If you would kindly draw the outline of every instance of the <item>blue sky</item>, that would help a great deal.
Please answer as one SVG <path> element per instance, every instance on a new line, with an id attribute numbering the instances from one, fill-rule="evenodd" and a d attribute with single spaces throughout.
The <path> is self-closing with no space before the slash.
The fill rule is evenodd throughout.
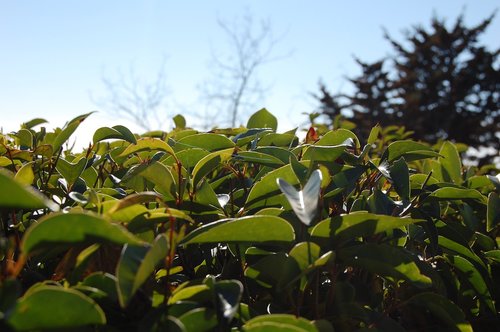
<path id="1" fill-rule="evenodd" d="M 51 126 L 60 126 L 75 116 L 99 109 L 83 124 L 77 135 L 80 144 L 86 144 L 97 127 L 123 124 L 134 128 L 134 124 L 109 115 L 90 99 L 89 94 L 102 97 L 105 93 L 101 80 L 103 74 L 113 78 L 119 68 L 126 71 L 133 62 L 137 75 L 147 80 L 153 78 L 164 58 L 170 97 L 169 114 L 202 112 L 205 104 L 199 98 L 199 84 L 210 78 L 209 65 L 211 48 L 223 53 L 227 50 L 226 39 L 216 22 L 217 18 L 229 20 L 241 15 L 248 9 L 256 19 L 269 18 L 276 33 L 284 33 L 284 37 L 276 47 L 277 55 L 292 52 L 290 56 L 262 67 L 258 75 L 263 84 L 272 86 L 257 108 L 264 106 L 279 117 L 280 130 L 290 129 L 303 123 L 306 119 L 301 112 L 312 112 L 317 105 L 309 93 L 317 92 L 320 79 L 334 92 L 349 88 L 343 77 L 357 75 L 358 69 L 353 60 L 353 54 L 369 62 L 390 54 L 390 47 L 383 37 L 383 27 L 396 39 L 401 40 L 403 31 L 417 24 L 428 25 L 433 14 L 445 18 L 451 23 L 464 10 L 466 25 L 475 25 L 499 8 L 498 1 L 481 0 L 399 1 L 326 1 L 266 0 L 242 1 L 228 0 L 200 1 L 123 0 L 51 1 L 0 0 L 0 126 L 6 132 L 18 129 L 20 123 L 40 116 L 49 121 Z M 481 40 L 492 49 L 499 47 L 500 17 L 497 17 Z M 246 123 L 247 116 L 241 116 L 240 123 Z"/>

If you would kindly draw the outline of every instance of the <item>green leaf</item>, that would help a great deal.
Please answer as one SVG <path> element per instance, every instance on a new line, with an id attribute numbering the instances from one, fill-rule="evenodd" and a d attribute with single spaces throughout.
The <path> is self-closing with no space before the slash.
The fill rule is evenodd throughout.
<path id="1" fill-rule="evenodd" d="M 209 133 L 200 133 L 184 137 L 176 142 L 176 149 L 178 144 L 182 145 L 182 150 L 186 149 L 195 148 L 201 148 L 211 152 L 231 148 L 236 144 L 224 135 Z"/>
<path id="2" fill-rule="evenodd" d="M 173 119 L 176 129 L 185 129 L 186 127 L 186 121 L 184 117 L 182 115 L 178 114 L 177 115 L 173 117 Z"/>
<path id="3" fill-rule="evenodd" d="M 180 287 L 176 289 L 172 295 L 168 300 L 168 304 L 171 305 L 179 302 L 194 301 L 202 303 L 207 301 L 211 299 L 211 292 L 209 287 L 204 284 L 196 285 L 184 287 Z"/>
<path id="4" fill-rule="evenodd" d="M 139 175 L 150 181 L 155 185 L 155 189 L 160 193 L 167 197 L 174 198 L 176 197 L 176 182 L 170 168 L 161 163 L 156 160 L 148 165 L 145 169 L 141 170 L 136 176 Z"/>
<path id="5" fill-rule="evenodd" d="M 472 200 L 477 201 L 483 204 L 487 204 L 487 200 L 485 196 L 484 196 L 478 191 L 474 189 L 468 189 L 449 187 L 445 187 L 436 190 L 427 197 L 434 198 L 440 200 L 468 200 L 468 199 Z"/>
<path id="6" fill-rule="evenodd" d="M 35 179 L 35 175 L 33 171 L 33 166 L 34 162 L 28 162 L 23 165 L 17 172 L 14 177 L 15 181 L 16 181 L 23 185 L 31 185 Z"/>
<path id="7" fill-rule="evenodd" d="M 249 119 L 246 127 L 250 129 L 253 128 L 270 128 L 274 130 L 275 132 L 277 129 L 278 123 L 276 117 L 270 113 L 267 109 L 263 108 L 262 109 L 253 114 Z"/>
<path id="8" fill-rule="evenodd" d="M 309 160 L 321 162 L 333 162 L 337 160 L 345 151 L 347 145 L 327 146 L 321 146 L 313 145 L 308 147 L 305 151 L 303 155 L 303 160 Z"/>
<path id="9" fill-rule="evenodd" d="M 120 305 L 124 308 L 126 307 L 136 292 L 142 285 L 153 273 L 158 263 L 168 255 L 169 247 L 168 240 L 164 234 L 160 234 L 156 238 L 151 247 L 147 246 L 133 246 L 125 245 L 122 251 L 116 270 L 116 276 L 118 280 L 118 293 Z"/>
<path id="10" fill-rule="evenodd" d="M 97 324 L 101 325 L 106 323 L 106 318 L 104 313 L 100 307 L 90 298 L 75 290 L 56 286 L 41 285 L 29 290 L 23 297 L 19 299 L 16 306 L 13 311 L 9 316 L 7 322 L 16 330 L 42 330 L 68 329 Z"/>
<path id="11" fill-rule="evenodd" d="M 258 164 L 271 167 L 279 167 L 284 165 L 285 163 L 281 160 L 273 156 L 264 153 L 253 151 L 242 151 L 232 156 L 233 160 L 240 162 L 244 162 Z"/>
<path id="12" fill-rule="evenodd" d="M 484 280 L 481 274 L 472 263 L 468 260 L 460 256 L 456 255 L 449 255 L 445 258 L 447 258 L 448 262 L 458 270 L 461 274 L 470 284 L 476 292 L 480 300 L 485 303 L 488 308 L 492 313 L 496 313 L 495 305 L 493 303 L 492 297 Z"/>
<path id="13" fill-rule="evenodd" d="M 25 149 L 31 149 L 33 146 L 33 135 L 31 131 L 27 129 L 21 129 L 14 135 L 16 136 L 18 141 L 18 145 L 24 150 Z"/>
<path id="14" fill-rule="evenodd" d="M 385 159 L 391 162 L 400 158 L 400 157 L 404 157 L 407 162 L 422 159 L 433 157 L 437 157 L 440 155 L 431 149 L 432 148 L 427 145 L 408 140 L 401 141 L 397 141 L 390 144 L 385 151 L 382 157 L 383 161 Z"/>
<path id="15" fill-rule="evenodd" d="M 489 232 L 493 230 L 500 222 L 500 199 L 498 194 L 494 192 L 491 192 L 488 197 L 487 208 L 487 223 L 486 228 L 487 232 Z"/>
<path id="16" fill-rule="evenodd" d="M 265 135 L 259 140 L 257 145 L 260 147 L 267 147 L 272 146 L 289 148 L 291 146 L 295 145 L 298 141 L 296 136 L 292 134 L 269 133 Z"/>
<path id="17" fill-rule="evenodd" d="M 69 162 L 62 158 L 57 161 L 56 169 L 63 177 L 67 182 L 69 187 L 71 187 L 82 173 L 87 165 L 87 159 L 83 158 L 79 159 L 76 163 Z"/>
<path id="18" fill-rule="evenodd" d="M 89 275 L 79 284 L 80 286 L 91 287 L 100 290 L 109 300 L 118 302 L 117 284 L 117 280 L 115 276 L 111 274 L 99 271 L 100 272 L 95 272 Z"/>
<path id="19" fill-rule="evenodd" d="M 164 141 L 160 139 L 152 137 L 148 137 L 146 138 L 142 138 L 137 140 L 135 144 L 130 144 L 119 156 L 121 157 L 128 156 L 131 154 L 136 153 L 142 151 L 163 151 L 171 155 L 175 158 L 175 153 L 171 146 Z"/>
<path id="20" fill-rule="evenodd" d="M 44 217 L 30 227 L 24 235 L 21 247 L 24 254 L 28 255 L 40 249 L 52 248 L 55 245 L 69 245 L 93 243 L 109 243 L 139 245 L 144 244 L 141 240 L 137 238 L 120 225 L 112 223 L 96 215 L 85 213 L 56 213 Z"/>
<path id="21" fill-rule="evenodd" d="M 381 129 L 379 125 L 377 124 L 371 129 L 367 142 L 368 145 L 374 144 L 377 140 L 381 131 Z"/>
<path id="22" fill-rule="evenodd" d="M 394 187 L 396 191 L 399 195 L 402 200 L 408 201 L 410 196 L 410 181 L 408 165 L 402 157 L 396 161 L 392 165 L 389 170 L 390 175 L 392 179 Z"/>
<path id="23" fill-rule="evenodd" d="M 0 191 L 0 207 L 10 208 L 33 209 L 37 209 L 48 208 L 54 211 L 58 210 L 58 206 L 43 195 L 28 185 L 24 185 L 15 180 L 6 170 L 0 169 L 0 188 L 3 188 Z"/>
<path id="24" fill-rule="evenodd" d="M 198 332 L 213 331 L 218 324 L 217 316 L 213 310 L 208 308 L 196 308 L 184 314 L 178 318 L 184 326 L 186 331 L 194 331 Z"/>
<path id="25" fill-rule="evenodd" d="M 455 145 L 448 141 L 445 141 L 442 146 L 439 153 L 441 155 L 438 160 L 440 163 L 442 168 L 441 170 L 444 181 L 453 183 L 458 184 L 462 184 L 462 166 L 460 157 L 457 149 Z"/>
<path id="26" fill-rule="evenodd" d="M 341 249 L 337 251 L 337 257 L 347 265 L 361 268 L 371 272 L 395 281 L 402 280 L 408 281 L 421 288 L 430 287 L 433 281 L 428 277 L 422 274 L 415 261 L 413 256 L 402 248 L 383 244 L 374 244 L 368 243 L 366 244 L 358 245 Z"/>
<path id="27" fill-rule="evenodd" d="M 250 216 L 233 219 L 225 219 L 213 222 L 194 230 L 183 239 L 180 244 L 186 245 L 196 243 L 217 243 L 221 242 L 230 243 L 251 243 L 274 242 L 292 242 L 295 238 L 295 234 L 292 226 L 286 220 L 276 216 L 258 215 Z"/>
<path id="28" fill-rule="evenodd" d="M 137 142 L 135 137 L 133 133 L 126 127 L 118 125 L 111 128 L 107 127 L 102 127 L 96 130 L 93 136 L 93 144 L 108 139 L 121 139 L 129 142 L 134 144 Z"/>
<path id="29" fill-rule="evenodd" d="M 243 331 L 252 332 L 294 331 L 299 332 L 318 332 L 318 330 L 312 322 L 304 318 L 288 314 L 269 314 L 255 317 L 248 321 L 243 326 Z"/>
<path id="30" fill-rule="evenodd" d="M 30 129 L 36 126 L 41 124 L 48 123 L 48 121 L 42 118 L 36 118 L 22 124 L 22 127 L 25 128 Z"/>
<path id="31" fill-rule="evenodd" d="M 57 135 L 52 143 L 53 151 L 54 154 L 57 154 L 62 146 L 69 138 L 75 131 L 81 123 L 82 122 L 90 115 L 95 112 L 92 112 L 78 116 L 69 122 L 65 125 L 61 132 Z"/>
<path id="32" fill-rule="evenodd" d="M 347 140 L 354 140 L 355 146 L 359 148 L 360 146 L 359 140 L 355 134 L 349 130 L 341 128 L 340 129 L 334 130 L 328 132 L 315 143 L 315 146 L 340 146 L 345 145 Z"/>
<path id="33" fill-rule="evenodd" d="M 288 205 L 286 198 L 282 195 L 280 190 L 276 181 L 277 177 L 283 179 L 292 185 L 297 185 L 299 182 L 290 165 L 286 165 L 270 172 L 260 179 L 262 180 L 255 183 L 250 191 L 245 204 L 245 209 L 250 211 L 254 209 L 265 207 Z"/>
<path id="34" fill-rule="evenodd" d="M 438 294 L 429 292 L 426 292 L 415 295 L 406 302 L 406 305 L 412 306 L 422 307 L 430 311 L 435 317 L 439 319 L 449 327 L 454 330 L 458 330 L 464 332 L 472 332 L 473 330 L 469 322 L 466 321 L 464 314 L 456 304 L 444 297 Z"/>
<path id="35" fill-rule="evenodd" d="M 341 241 L 363 236 L 369 236 L 404 226 L 425 221 L 420 219 L 403 218 L 384 215 L 379 215 L 360 211 L 323 220 L 314 227 L 311 232 L 311 236 L 320 240 L 329 240 L 339 244 Z"/>
<path id="36" fill-rule="evenodd" d="M 195 166 L 192 173 L 192 177 L 193 187 L 196 187 L 200 181 L 212 171 L 218 167 L 224 162 L 230 159 L 233 152 L 233 148 L 229 148 L 224 150 L 213 152 L 201 159 Z"/>

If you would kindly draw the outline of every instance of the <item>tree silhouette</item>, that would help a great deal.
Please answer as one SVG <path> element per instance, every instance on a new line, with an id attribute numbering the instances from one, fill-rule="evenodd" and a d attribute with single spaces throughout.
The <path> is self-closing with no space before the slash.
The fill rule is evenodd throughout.
<path id="1" fill-rule="evenodd" d="M 320 86 L 321 95 L 316 97 L 320 102 L 322 112 L 332 118 L 342 113 L 351 118 L 357 125 L 356 132 L 363 137 L 367 137 L 371 128 L 377 123 L 385 126 L 395 124 L 414 131 L 413 138 L 434 142 L 445 139 L 463 143 L 476 148 L 490 148 L 490 154 L 480 160 L 480 164 L 492 161 L 500 149 L 500 88 L 498 55 L 500 50 L 491 51 L 479 44 L 478 39 L 494 19 L 494 14 L 470 29 L 463 24 L 463 15 L 460 15 L 451 28 L 447 28 L 444 20 L 433 17 L 430 30 L 420 26 L 414 27 L 407 33 L 403 42 L 398 42 L 385 32 L 385 37 L 390 43 L 395 52 L 393 56 L 373 63 L 367 63 L 357 60 L 363 74 L 350 80 L 354 87 L 354 92 L 348 95 L 344 94 L 331 95 L 324 85 Z"/>

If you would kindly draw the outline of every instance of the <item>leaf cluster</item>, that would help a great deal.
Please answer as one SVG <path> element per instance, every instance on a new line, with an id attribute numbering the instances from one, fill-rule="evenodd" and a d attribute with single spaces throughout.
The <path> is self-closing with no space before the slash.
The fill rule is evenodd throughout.
<path id="1" fill-rule="evenodd" d="M 447 141 L 438 147 L 392 136 L 376 125 L 365 143 L 347 129 L 326 130 L 312 126 L 303 141 L 297 137 L 295 130 L 278 134 L 276 118 L 264 108 L 251 116 L 246 127 L 218 129 L 203 133 L 187 127 L 182 115 L 174 117 L 176 129 L 136 135 L 123 126 L 98 128 L 89 147 L 78 153 L 65 145 L 73 133 L 90 114 L 80 116 L 51 132 L 45 132 L 42 119 L 31 120 L 15 133 L 0 136 L 0 325 L 3 330 L 79 330 L 204 331 L 219 330 L 268 331 L 283 330 L 316 331 L 413 330 L 434 328 L 465 331 L 482 330 L 498 323 L 499 263 L 500 179 L 481 170 L 463 167 L 455 144 Z M 321 183 L 318 198 L 316 183 L 302 193 L 306 202 L 318 202 L 314 217 L 297 216 L 277 183 L 278 178 L 300 191 L 311 176 Z"/>

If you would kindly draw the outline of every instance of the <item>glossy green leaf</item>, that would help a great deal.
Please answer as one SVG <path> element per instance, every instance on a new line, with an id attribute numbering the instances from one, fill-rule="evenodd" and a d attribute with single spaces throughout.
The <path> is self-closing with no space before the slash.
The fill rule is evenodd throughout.
<path id="1" fill-rule="evenodd" d="M 460 256 L 456 255 L 450 255 L 446 257 L 448 261 L 456 270 L 460 271 L 461 275 L 468 281 L 478 295 L 479 299 L 485 303 L 488 308 L 492 313 L 496 313 L 495 305 L 493 304 L 493 300 L 487 285 L 481 274 L 472 263 L 468 260 Z"/>
<path id="2" fill-rule="evenodd" d="M 201 148 L 211 152 L 231 148 L 235 146 L 234 142 L 230 140 L 230 139 L 223 135 L 210 133 L 199 133 L 182 138 L 176 143 L 183 146 L 183 149 L 188 148 Z"/>
<path id="3" fill-rule="evenodd" d="M 52 144 L 54 154 L 57 154 L 62 146 L 69 138 L 86 118 L 94 112 L 91 112 L 86 114 L 81 115 L 68 122 L 55 138 Z"/>
<path id="4" fill-rule="evenodd" d="M 243 325 L 243 331 L 250 332 L 265 332 L 284 331 L 311 332 L 318 332 L 318 330 L 314 324 L 310 321 L 304 318 L 293 315 L 287 314 L 271 314 L 269 315 L 263 315 L 255 317 L 250 320 Z"/>
<path id="5" fill-rule="evenodd" d="M 14 177 L 15 181 L 23 185 L 30 185 L 34 182 L 35 178 L 35 175 L 33 171 L 33 167 L 34 163 L 32 162 L 28 162 L 30 163 L 25 163 L 17 172 Z"/>
<path id="6" fill-rule="evenodd" d="M 137 140 L 135 144 L 131 144 L 118 156 L 124 157 L 142 151 L 163 151 L 175 157 L 175 153 L 171 146 L 164 141 L 160 139 L 152 137 L 148 137 L 146 138 L 142 138 Z"/>
<path id="7" fill-rule="evenodd" d="M 348 247 L 337 251 L 337 257 L 347 265 L 364 269 L 395 281 L 404 280 L 411 282 L 418 287 L 424 288 L 432 286 L 432 280 L 427 276 L 422 274 L 415 261 L 416 258 L 402 248 L 383 244 L 374 244 L 369 243 L 365 244 Z"/>
<path id="8" fill-rule="evenodd" d="M 201 159 L 195 166 L 193 170 L 192 175 L 193 186 L 196 187 L 201 180 L 208 174 L 218 167 L 223 163 L 231 158 L 233 151 L 232 147 L 224 150 L 213 152 Z"/>
<path id="9" fill-rule="evenodd" d="M 253 128 L 270 128 L 274 130 L 275 132 L 277 129 L 278 123 L 276 117 L 270 113 L 267 109 L 263 108 L 262 109 L 253 114 L 249 119 L 246 127 L 250 129 Z"/>
<path id="10" fill-rule="evenodd" d="M 451 182 L 457 184 L 462 184 L 462 165 L 460 157 L 457 149 L 455 145 L 449 141 L 445 141 L 442 146 L 439 152 L 440 156 L 438 160 L 439 160 L 442 168 L 441 170 L 444 181 Z"/>
<path id="11" fill-rule="evenodd" d="M 487 232 L 489 232 L 493 230 L 500 222 L 500 199 L 498 194 L 494 192 L 491 192 L 488 197 L 487 208 L 487 223 L 486 228 Z"/>
<path id="12" fill-rule="evenodd" d="M 489 260 L 495 263 L 497 264 L 495 265 L 500 265 L 500 250 L 496 249 L 498 250 L 491 250 L 484 253 L 485 257 Z"/>
<path id="13" fill-rule="evenodd" d="M 472 332 L 473 330 L 469 322 L 466 321 L 464 314 L 456 304 L 444 297 L 438 294 L 429 292 L 426 292 L 415 295 L 406 302 L 406 305 L 422 307 L 431 312 L 435 317 L 439 319 L 447 326 L 451 329 L 463 332 Z"/>
<path id="14" fill-rule="evenodd" d="M 297 185 L 299 182 L 290 165 L 286 165 L 270 172 L 260 179 L 261 180 L 254 184 L 248 195 L 245 205 L 245 209 L 250 210 L 258 208 L 276 206 L 281 206 L 284 204 L 288 204 L 285 197 L 282 195 L 277 183 L 277 178 L 281 178 L 292 185 Z"/>
<path id="15" fill-rule="evenodd" d="M 352 140 L 355 144 L 355 146 L 359 148 L 360 144 L 358 139 L 356 135 L 351 131 L 346 129 L 340 128 L 341 129 L 333 130 L 328 132 L 315 143 L 316 146 L 341 146 L 347 144 L 346 141 Z"/>
<path id="16" fill-rule="evenodd" d="M 290 242 L 294 240 L 295 236 L 293 228 L 287 221 L 279 217 L 263 215 L 255 215 L 253 216 L 244 217 L 233 219 L 225 219 L 216 221 L 203 226 L 194 230 L 183 239 L 180 244 L 186 245 L 196 243 L 217 243 L 221 242 L 230 243 L 251 243 L 274 242 Z"/>
<path id="17" fill-rule="evenodd" d="M 485 204 L 487 203 L 487 198 L 478 191 L 474 189 L 467 189 L 451 187 L 446 187 L 435 190 L 427 197 L 434 198 L 440 200 L 465 200 L 469 199 Z"/>
<path id="18" fill-rule="evenodd" d="M 93 136 L 93 144 L 108 139 L 122 139 L 131 143 L 135 144 L 137 141 L 133 133 L 126 127 L 119 125 L 111 127 L 102 127 L 96 130 Z"/>
<path id="19" fill-rule="evenodd" d="M 178 114 L 174 116 L 173 119 L 176 129 L 185 129 L 186 127 L 186 121 L 183 115 Z"/>
<path id="20" fill-rule="evenodd" d="M 137 175 L 139 175 L 150 181 L 155 185 L 155 189 L 160 193 L 168 198 L 168 197 L 175 198 L 176 194 L 177 187 L 176 182 L 170 168 L 161 163 L 156 160 L 148 165 L 145 169 L 141 170 Z"/>
<path id="21" fill-rule="evenodd" d="M 7 171 L 0 169 L 0 188 L 3 188 L 0 191 L 0 207 L 11 208 L 34 209 L 39 209 L 48 208 L 55 211 L 58 210 L 58 206 L 43 195 L 28 185 L 25 185 L 15 180 Z"/>
<path id="22" fill-rule="evenodd" d="M 55 213 L 42 218 L 36 223 L 30 227 L 24 235 L 21 247 L 24 254 L 28 255 L 38 250 L 50 248 L 56 245 L 71 245 L 89 243 L 112 243 L 121 244 L 142 245 L 143 242 L 130 233 L 124 228 L 100 217 L 89 213 Z"/>
<path id="23" fill-rule="evenodd" d="M 25 128 L 30 129 L 38 125 L 43 124 L 48 122 L 48 121 L 42 118 L 36 118 L 22 124 L 22 127 Z"/>
<path id="24" fill-rule="evenodd" d="M 321 162 L 333 162 L 337 160 L 345 151 L 347 145 L 325 146 L 313 145 L 308 147 L 305 151 L 303 155 L 303 160 L 309 160 Z"/>
<path id="25" fill-rule="evenodd" d="M 117 278 L 113 275 L 109 273 L 101 272 L 95 272 L 85 277 L 85 278 L 79 285 L 83 286 L 90 287 L 97 289 L 104 293 L 106 298 L 112 301 L 118 301 L 117 282 Z"/>
<path id="26" fill-rule="evenodd" d="M 404 157 L 407 162 L 422 159 L 433 157 L 437 157 L 440 155 L 431 149 L 428 145 L 408 140 L 404 140 L 402 141 L 397 141 L 390 144 L 385 151 L 381 159 L 386 159 L 391 162 L 400 158 L 400 157 Z"/>
<path id="27" fill-rule="evenodd" d="M 21 129 L 14 135 L 16 136 L 18 141 L 18 145 L 24 150 L 25 149 L 31 149 L 33 145 L 33 135 L 31 131 L 27 129 Z"/>
<path id="28" fill-rule="evenodd" d="M 62 158 L 59 158 L 56 167 L 57 171 L 61 174 L 68 183 L 69 186 L 72 186 L 78 178 L 81 175 L 87 164 L 87 159 L 83 158 L 79 159 L 76 163 L 69 162 Z"/>
<path id="29" fill-rule="evenodd" d="M 259 152 L 251 151 L 242 151 L 232 156 L 233 160 L 240 162 L 259 164 L 266 166 L 273 167 L 279 167 L 284 165 L 284 162 L 274 156 Z"/>
<path id="30" fill-rule="evenodd" d="M 91 325 L 101 325 L 106 323 L 106 318 L 104 313 L 100 307 L 90 298 L 75 290 L 54 286 L 43 285 L 27 292 L 23 297 L 19 299 L 15 308 L 9 315 L 8 320 L 9 325 L 18 331 L 68 329 Z"/>
<path id="31" fill-rule="evenodd" d="M 392 165 L 389 170 L 390 175 L 393 182 L 393 185 L 397 193 L 398 193 L 402 200 L 408 201 L 410 197 L 410 181 L 408 165 L 402 157 L 396 161 Z"/>
<path id="32" fill-rule="evenodd" d="M 375 143 L 378 139 L 381 129 L 379 124 L 376 124 L 371 130 L 369 136 L 366 143 L 370 145 Z"/>
<path id="33" fill-rule="evenodd" d="M 292 134 L 269 133 L 265 135 L 257 142 L 258 147 L 266 147 L 271 146 L 282 147 L 287 148 L 294 145 L 298 141 L 296 136 Z"/>
<path id="34" fill-rule="evenodd" d="M 217 316 L 213 310 L 209 308 L 196 308 L 184 314 L 178 318 L 183 325 L 187 331 L 194 331 L 198 332 L 213 331 L 218 324 Z"/>
<path id="35" fill-rule="evenodd" d="M 149 277 L 151 276 L 159 262 L 167 257 L 169 250 L 169 246 L 167 238 L 164 234 L 159 234 L 151 246 L 134 246 L 124 245 L 116 270 L 116 276 L 118 280 L 118 291 L 120 306 L 126 307 L 136 292 Z"/>
<path id="36" fill-rule="evenodd" d="M 184 287 L 180 287 L 173 292 L 172 296 L 168 300 L 169 305 L 180 302 L 187 301 L 194 301 L 202 303 L 207 301 L 211 299 L 212 294 L 210 289 L 206 284 L 202 284 L 200 285 L 196 285 Z"/>
<path id="37" fill-rule="evenodd" d="M 351 239 L 363 236 L 369 236 L 397 228 L 408 225 L 425 221 L 420 219 L 404 218 L 396 217 L 385 215 L 380 215 L 364 212 L 357 212 L 339 216 L 323 220 L 314 227 L 311 232 L 311 237 L 326 240 L 330 240 L 339 243 L 343 240 Z"/>
<path id="38" fill-rule="evenodd" d="M 294 280 L 300 277 L 301 272 L 296 262 L 282 251 L 275 253 L 269 253 L 260 259 L 255 263 L 250 264 L 245 270 L 244 273 L 245 277 L 253 280 L 262 287 L 269 289 L 275 289 L 280 291 Z M 250 259 L 257 259 L 260 253 L 255 253 L 252 258 L 249 254 Z"/>

